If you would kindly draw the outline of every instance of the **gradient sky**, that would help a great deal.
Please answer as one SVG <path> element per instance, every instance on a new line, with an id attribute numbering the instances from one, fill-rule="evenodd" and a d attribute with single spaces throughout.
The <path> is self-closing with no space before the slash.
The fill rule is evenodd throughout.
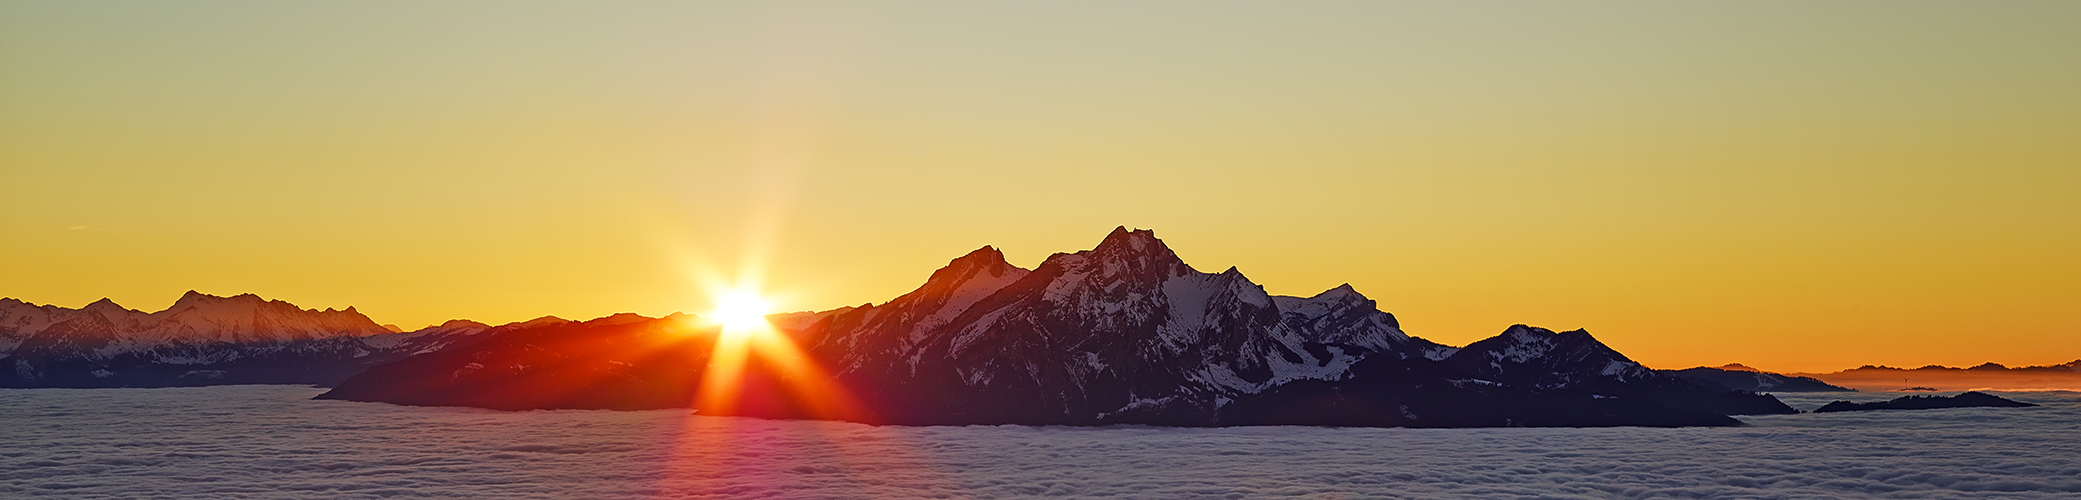
<path id="1" fill-rule="evenodd" d="M 250 292 L 315 308 L 355 306 L 378 321 L 412 328 L 456 317 L 492 322 L 705 310 L 703 279 L 751 266 L 788 310 L 881 302 L 913 288 L 944 262 L 988 243 L 1029 268 L 1053 252 L 1089 249 L 1116 225 L 1151 229 L 1204 272 L 1235 266 L 1275 294 L 1309 295 L 1349 281 L 1419 336 L 1459 346 L 1518 324 L 1585 329 L 1641 362 L 1663 368 L 1740 362 L 1772 370 L 1832 370 L 1862 364 L 2046 364 L 2081 356 L 2081 2 L 1056 2 L 690 3 L 668 2 L 8 2 L 0 15 L 0 295 L 75 308 L 105 295 L 133 309 L 160 310 L 189 288 L 221 295 Z"/>

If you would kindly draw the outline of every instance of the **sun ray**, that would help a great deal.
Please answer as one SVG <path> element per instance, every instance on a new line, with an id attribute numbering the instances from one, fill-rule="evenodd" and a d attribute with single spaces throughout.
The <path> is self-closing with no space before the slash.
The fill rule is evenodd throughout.
<path id="1" fill-rule="evenodd" d="M 859 402 L 786 335 L 777 330 L 766 318 L 771 312 L 771 302 L 754 289 L 747 287 L 717 289 L 714 309 L 701 322 L 716 328 L 714 344 L 696 394 L 696 412 L 706 415 L 732 415 L 747 409 L 742 406 L 747 385 L 766 387 L 747 378 L 751 375 L 759 376 L 762 383 L 770 379 L 770 391 L 755 396 L 785 402 L 802 417 L 868 422 L 872 420 Z"/>

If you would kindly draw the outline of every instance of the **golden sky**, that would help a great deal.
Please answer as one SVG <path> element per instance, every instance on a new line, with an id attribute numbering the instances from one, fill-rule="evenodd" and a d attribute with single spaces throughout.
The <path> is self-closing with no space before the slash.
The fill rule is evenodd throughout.
<path id="1" fill-rule="evenodd" d="M 189 288 L 222 295 L 250 292 L 315 308 L 355 306 L 378 321 L 412 328 L 455 317 L 495 322 L 707 309 L 702 279 L 753 266 L 784 309 L 816 309 L 886 300 L 913 288 L 944 262 L 988 243 L 1029 268 L 1053 252 L 1091 248 L 1115 225 L 1152 229 L 1201 271 L 1236 267 L 1275 294 L 1307 295 L 1348 282 L 1398 316 L 1411 334 L 1459 346 L 1520 323 L 1590 332 L 1647 365 L 1667 368 L 1739 362 L 1770 370 L 1831 370 L 1863 364 L 2046 364 L 2081 356 L 2081 2 L 1052 2 L 690 3 L 670 2 L 7 2 L 0 10 L 0 295 L 75 308 L 105 295 L 133 309 L 160 310 Z"/>

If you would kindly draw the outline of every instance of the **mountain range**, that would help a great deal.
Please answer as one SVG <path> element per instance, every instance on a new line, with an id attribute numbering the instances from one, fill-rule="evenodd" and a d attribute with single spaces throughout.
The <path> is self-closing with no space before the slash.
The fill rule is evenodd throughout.
<path id="1" fill-rule="evenodd" d="M 1235 267 L 1212 273 L 1192 268 L 1150 231 L 1117 228 L 1091 250 L 1053 254 L 1031 270 L 1013 265 L 989 245 L 950 261 L 911 292 L 885 302 L 768 317 L 816 371 L 755 358 L 743 374 L 744 401 L 732 408 L 698 408 L 700 387 L 715 344 L 717 329 L 683 313 L 656 319 L 625 313 L 583 322 L 549 317 L 497 326 L 462 320 L 409 332 L 377 323 L 352 308 L 315 310 L 247 294 L 223 297 L 190 291 L 165 310 L 147 313 L 103 299 L 75 309 L 0 298 L 0 387 L 148 387 L 267 383 L 335 387 L 322 398 L 495 408 L 694 408 L 705 413 L 792 418 L 828 418 L 901 424 L 1228 425 L 1275 424 L 1399 426 L 1626 425 L 1727 425 L 1731 415 L 1792 412 L 1765 392 L 2081 387 L 2081 363 L 2013 368 L 1991 363 L 1968 368 L 1867 366 L 1828 374 L 1772 374 L 1737 364 L 1676 370 L 1649 370 L 1581 330 L 1559 332 L 1523 325 L 1459 348 L 1408 335 L 1394 316 L 1347 284 L 1307 297 L 1270 295 Z M 838 388 L 810 394 L 801 387 Z"/>
<path id="2" fill-rule="evenodd" d="M 1973 390 L 2081 390 L 2081 359 L 2067 363 L 2038 366 L 2010 367 L 1995 363 L 1986 363 L 1970 367 L 1960 368 L 1931 365 L 1910 369 L 1871 365 L 1830 373 L 1799 373 L 1786 375 L 1824 380 L 1831 384 L 1862 390 L 1895 390 L 1911 388 L 1918 390 L 1954 391 Z"/>
<path id="3" fill-rule="evenodd" d="M 370 367 L 319 398 L 509 409 L 558 408 L 693 408 L 700 413 L 788 418 L 827 418 L 896 424 L 1233 425 L 1282 424 L 1440 427 L 1494 426 L 1735 425 L 1728 415 L 1796 412 L 1773 397 L 1647 369 L 1580 330 L 1561 333 L 1519 324 L 1492 338 L 1457 348 L 1407 335 L 1393 316 L 1347 284 L 1309 297 L 1271 296 L 1235 268 L 1208 274 L 1186 264 L 1150 231 L 1118 228 L 1091 250 L 1051 255 L 1034 269 L 1019 268 L 987 245 L 952 261 L 915 290 L 884 303 L 773 317 L 773 323 L 819 370 L 797 370 L 787 361 L 752 361 L 740 382 L 745 398 L 728 408 L 696 405 L 718 332 L 680 314 L 660 319 L 621 314 L 589 321 L 504 326 L 480 333 L 478 340 Z"/>
<path id="4" fill-rule="evenodd" d="M 78 309 L 32 304 L 9 298 L 0 298 L 0 387 L 148 387 L 259 383 L 332 385 L 370 366 L 438 349 L 486 330 L 487 325 L 466 321 L 454 321 L 413 332 L 396 332 L 377 324 L 351 307 L 344 310 L 311 310 L 249 294 L 221 297 L 189 291 L 166 310 L 150 313 L 125 308 L 105 298 Z"/>

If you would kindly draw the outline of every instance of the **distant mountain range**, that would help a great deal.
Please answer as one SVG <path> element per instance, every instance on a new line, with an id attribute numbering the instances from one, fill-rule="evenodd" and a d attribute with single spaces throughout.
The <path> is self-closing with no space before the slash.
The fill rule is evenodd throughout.
<path id="1" fill-rule="evenodd" d="M 1988 373 L 2050 373 L 2054 374 L 2081 373 L 2081 359 L 2063 364 L 2037 366 L 2011 367 L 1991 362 L 1965 368 L 1960 368 L 1931 365 L 1910 369 L 1897 368 L 1881 365 L 1866 365 L 1844 372 L 1886 372 L 1891 373 L 1900 372 L 1923 373 L 1965 372 Z"/>
<path id="2" fill-rule="evenodd" d="M 1734 425 L 1733 414 L 1794 413 L 1777 399 L 1650 370 L 1612 350 L 1584 331 L 1556 332 L 1521 325 L 1462 349 L 1407 336 L 1393 317 L 1347 285 L 1309 297 L 1271 296 L 1236 269 L 1206 274 L 1185 264 L 1151 232 L 1119 228 L 1092 250 L 1052 255 L 1033 270 L 1011 266 L 995 248 L 983 247 L 936 271 L 919 289 L 882 304 L 777 316 L 774 323 L 829 374 L 807 374 L 754 363 L 742 382 L 748 398 L 735 408 L 696 408 L 698 412 L 790 418 L 833 418 L 902 424 L 1046 424 L 1476 426 Z M 670 408 L 691 406 L 712 354 L 713 334 L 683 317 L 651 318 L 621 315 L 589 321 L 504 329 L 475 342 L 372 367 L 320 398 L 496 408 Z M 850 397 L 848 413 L 832 414 L 817 397 L 788 388 L 838 386 Z"/>
<path id="3" fill-rule="evenodd" d="M 1932 365 L 1909 369 L 1877 365 L 1867 365 L 1852 369 L 1827 373 L 1777 373 L 1765 372 L 1739 364 L 1664 371 L 1670 374 L 1733 389 L 1761 392 L 1896 391 L 2043 390 L 2081 390 L 2081 360 L 2061 364 L 2019 367 L 2008 367 L 1994 362 L 1963 368 Z"/>
<path id="4" fill-rule="evenodd" d="M 282 301 L 269 301 L 250 294 L 220 297 L 189 291 L 166 310 L 152 313 L 126 309 L 105 298 L 78 309 L 32 304 L 0 297 L 0 387 L 151 387 L 255 383 L 332 385 L 372 365 L 435 350 L 486 330 L 488 326 L 461 320 L 413 332 L 400 333 L 387 329 L 354 310 L 306 310 Z"/>
<path id="5" fill-rule="evenodd" d="M 1789 374 L 1824 380 L 1832 384 L 1863 390 L 1895 390 L 1911 388 L 1923 390 L 1955 391 L 1974 390 L 2081 390 L 2081 359 L 2067 363 L 2041 366 L 2009 367 L 1992 362 L 1966 368 L 1957 368 L 1932 365 L 1909 369 L 1872 365 L 1831 373 L 1807 373 Z"/>

